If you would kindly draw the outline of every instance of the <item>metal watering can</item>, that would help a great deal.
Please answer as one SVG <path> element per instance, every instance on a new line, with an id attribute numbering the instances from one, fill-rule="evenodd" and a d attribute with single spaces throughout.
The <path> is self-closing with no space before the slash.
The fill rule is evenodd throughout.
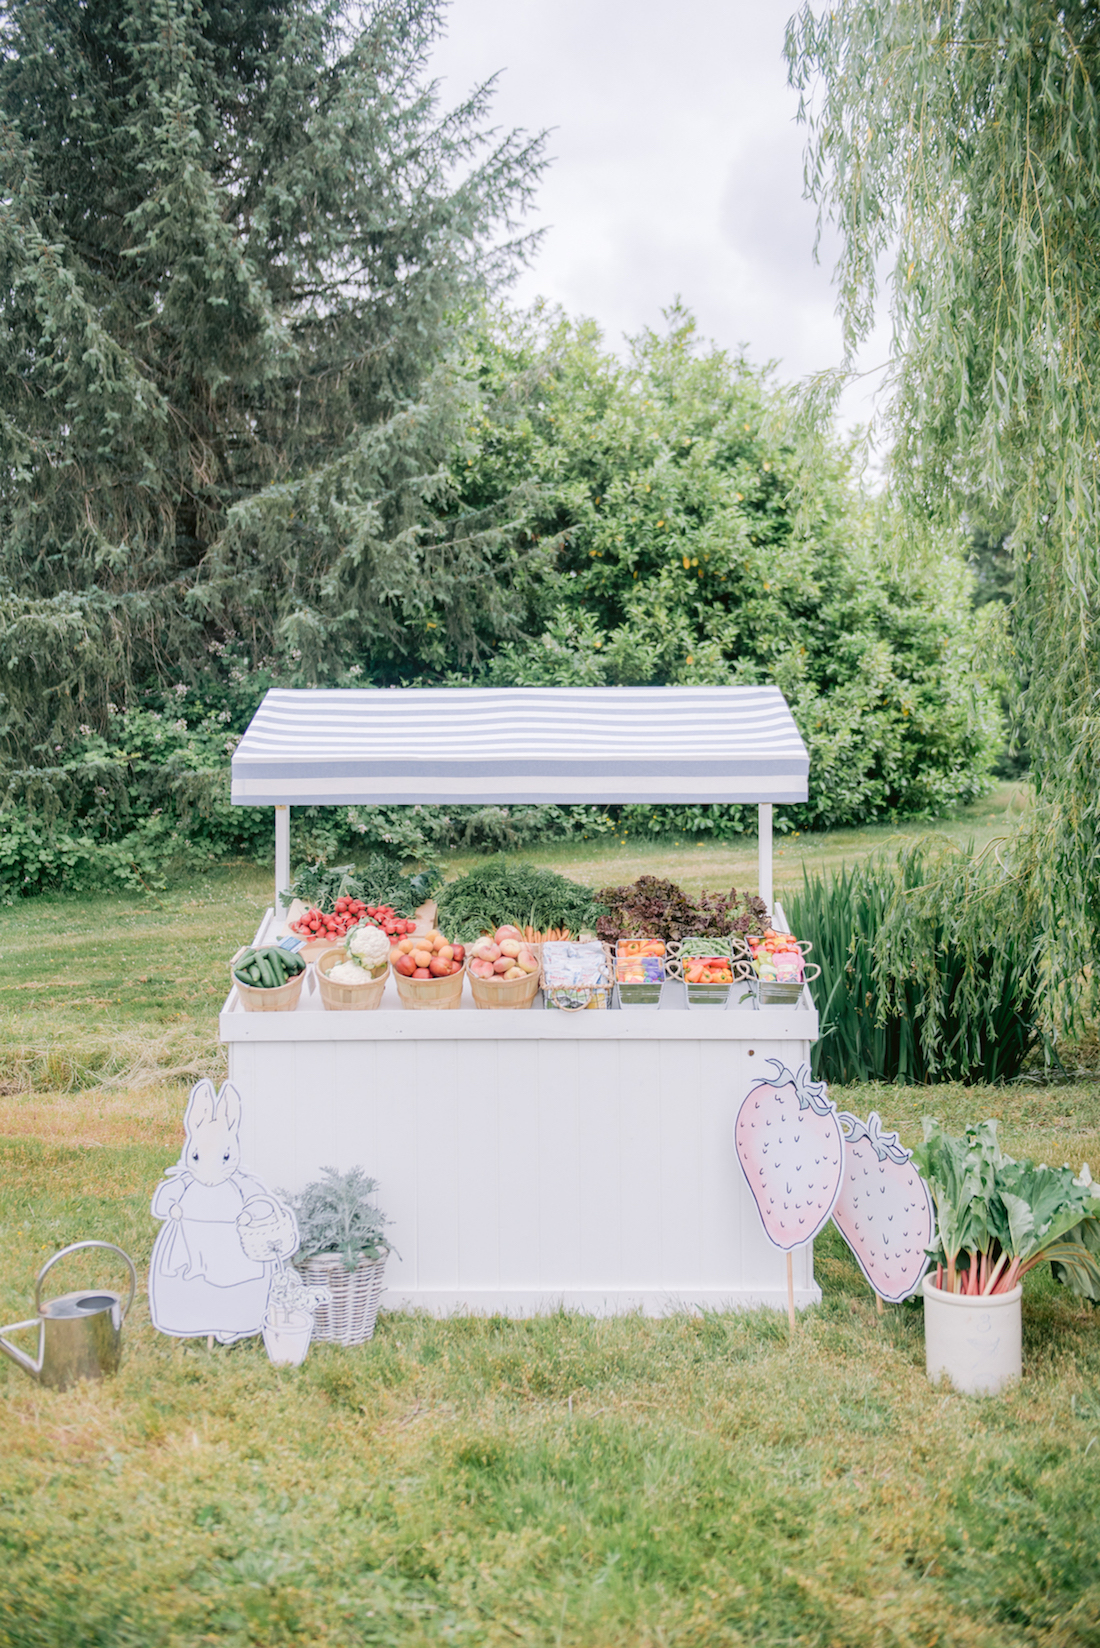
<path id="1" fill-rule="evenodd" d="M 0 1349 L 41 1384 L 57 1390 L 66 1389 L 82 1378 L 95 1379 L 117 1371 L 120 1362 L 122 1323 L 134 1299 L 137 1277 L 131 1257 L 113 1243 L 91 1240 L 72 1244 L 51 1257 L 37 1275 L 35 1293 L 36 1318 L 0 1328 Z M 41 1303 L 41 1286 L 49 1270 L 65 1256 L 88 1248 L 105 1248 L 122 1256 L 130 1271 L 130 1291 L 124 1307 L 119 1293 L 84 1289 Z M 2 1335 L 37 1326 L 39 1330 L 38 1355 L 36 1361 L 7 1341 Z"/>

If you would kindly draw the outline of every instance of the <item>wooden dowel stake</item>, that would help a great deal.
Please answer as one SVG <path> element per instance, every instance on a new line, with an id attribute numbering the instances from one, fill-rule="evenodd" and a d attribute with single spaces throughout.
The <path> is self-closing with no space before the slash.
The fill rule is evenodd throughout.
<path id="1" fill-rule="evenodd" d="M 796 1323 L 794 1297 L 793 1264 L 792 1254 L 788 1252 L 786 1256 L 787 1287 L 789 1327 L 793 1337 Z"/>
<path id="2" fill-rule="evenodd" d="M 876 1305 L 877 1313 L 880 1317 L 884 1315 L 885 1310 L 883 1298 L 876 1293 Z"/>

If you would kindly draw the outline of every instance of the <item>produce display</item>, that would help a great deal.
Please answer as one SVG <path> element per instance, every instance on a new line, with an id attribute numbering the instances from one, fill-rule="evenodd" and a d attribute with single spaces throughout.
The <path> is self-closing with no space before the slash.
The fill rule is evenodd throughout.
<path id="1" fill-rule="evenodd" d="M 607 1007 L 610 971 L 604 946 L 598 942 L 550 942 L 543 945 L 542 955 L 544 988 L 547 1007 L 570 1010 Z"/>
<path id="2" fill-rule="evenodd" d="M 604 908 L 596 923 L 597 936 L 613 945 L 623 938 L 652 937 L 673 941 L 692 935 L 721 937 L 758 931 L 769 913 L 763 901 L 749 894 L 739 895 L 734 887 L 726 894 L 702 892 L 698 897 L 688 894 L 675 883 L 644 875 L 631 885 L 604 888 L 594 896 Z"/>
<path id="3" fill-rule="evenodd" d="M 503 924 L 490 935 L 484 935 L 470 946 L 468 968 L 472 976 L 486 981 L 511 982 L 539 973 L 539 963 L 519 929 L 513 925 Z"/>
<path id="4" fill-rule="evenodd" d="M 550 871 L 523 864 L 510 864 L 502 854 L 442 887 L 437 894 L 439 918 L 464 940 L 475 941 L 481 934 L 509 923 L 549 936 L 549 929 L 567 929 L 572 935 L 593 928 L 601 909 L 591 889 Z"/>
<path id="5" fill-rule="evenodd" d="M 771 982 L 789 983 L 802 982 L 804 975 L 804 962 L 799 942 L 792 934 L 779 933 L 769 927 L 761 936 L 748 934 L 746 939 L 749 949 L 754 971 L 759 979 Z"/>
<path id="6" fill-rule="evenodd" d="M 352 864 L 329 866 L 319 863 L 300 867 L 291 886 L 282 897 L 287 904 L 295 899 L 326 914 L 334 912 L 338 900 L 352 898 L 364 904 L 387 905 L 404 917 L 410 916 L 431 894 L 442 878 L 438 870 L 430 869 L 411 875 L 404 874 L 399 860 L 375 852 L 360 871 Z"/>
<path id="7" fill-rule="evenodd" d="M 615 953 L 615 976 L 620 1007 L 659 1006 L 665 975 L 666 943 L 658 939 L 619 939 Z"/>
<path id="8" fill-rule="evenodd" d="M 233 976 L 240 983 L 254 988 L 273 989 L 283 986 L 305 970 L 306 963 L 299 956 L 276 945 L 247 949 L 232 966 Z"/>
<path id="9" fill-rule="evenodd" d="M 310 908 L 305 915 L 291 924 L 291 931 L 307 940 L 328 938 L 334 941 L 344 937 L 354 928 L 364 921 L 381 930 L 388 936 L 403 937 L 415 930 L 415 921 L 397 916 L 392 906 L 368 904 L 357 898 L 345 895 L 335 901 L 332 911 L 326 912 L 318 907 Z"/>
<path id="10" fill-rule="evenodd" d="M 733 965 L 730 942 L 724 939 L 692 935 L 681 942 L 679 958 L 689 1007 L 702 1006 L 725 1006 L 733 980 Z"/>
<path id="11" fill-rule="evenodd" d="M 438 929 L 424 934 L 396 938 L 390 949 L 390 957 L 394 972 L 405 978 L 422 981 L 448 977 L 461 971 L 466 952 L 462 943 L 451 943 Z"/>

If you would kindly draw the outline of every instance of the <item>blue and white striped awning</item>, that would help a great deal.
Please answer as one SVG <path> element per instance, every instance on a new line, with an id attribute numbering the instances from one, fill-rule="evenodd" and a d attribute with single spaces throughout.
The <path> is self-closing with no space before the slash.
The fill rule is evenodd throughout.
<path id="1" fill-rule="evenodd" d="M 638 688 L 269 690 L 232 758 L 232 801 L 244 805 L 330 805 L 364 803 L 556 803 L 795 802 L 807 799 L 808 755 L 782 693 L 775 686 Z"/>

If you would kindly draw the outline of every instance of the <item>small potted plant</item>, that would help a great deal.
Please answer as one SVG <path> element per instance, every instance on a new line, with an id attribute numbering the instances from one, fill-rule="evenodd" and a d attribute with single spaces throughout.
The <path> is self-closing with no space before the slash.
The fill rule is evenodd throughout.
<path id="1" fill-rule="evenodd" d="M 357 1346 L 372 1337 L 383 1286 L 384 1266 L 391 1248 L 383 1233 L 388 1221 L 372 1199 L 378 1186 L 359 1165 L 343 1173 L 330 1167 L 322 1169 L 322 1178 L 307 1185 L 298 1197 L 287 1196 L 298 1221 L 300 1246 L 293 1262 L 309 1286 L 329 1289 L 332 1302 L 320 1304 L 315 1313 L 313 1339 Z"/>
<path id="2" fill-rule="evenodd" d="M 913 1160 L 930 1188 L 937 1214 L 937 1245 L 929 1251 L 936 1268 L 923 1281 L 927 1372 L 931 1380 L 946 1374 L 957 1389 L 967 1394 L 993 1394 L 1021 1375 L 1021 1278 L 1041 1263 L 1050 1262 L 1056 1278 L 1087 1297 L 1100 1299 L 1100 1187 L 1094 1185 L 1086 1163 L 1077 1176 L 1069 1166 L 1058 1169 L 1010 1158 L 1000 1150 L 995 1120 L 967 1128 L 961 1138 L 950 1137 L 938 1122 L 925 1119 L 925 1142 L 913 1151 Z"/>

